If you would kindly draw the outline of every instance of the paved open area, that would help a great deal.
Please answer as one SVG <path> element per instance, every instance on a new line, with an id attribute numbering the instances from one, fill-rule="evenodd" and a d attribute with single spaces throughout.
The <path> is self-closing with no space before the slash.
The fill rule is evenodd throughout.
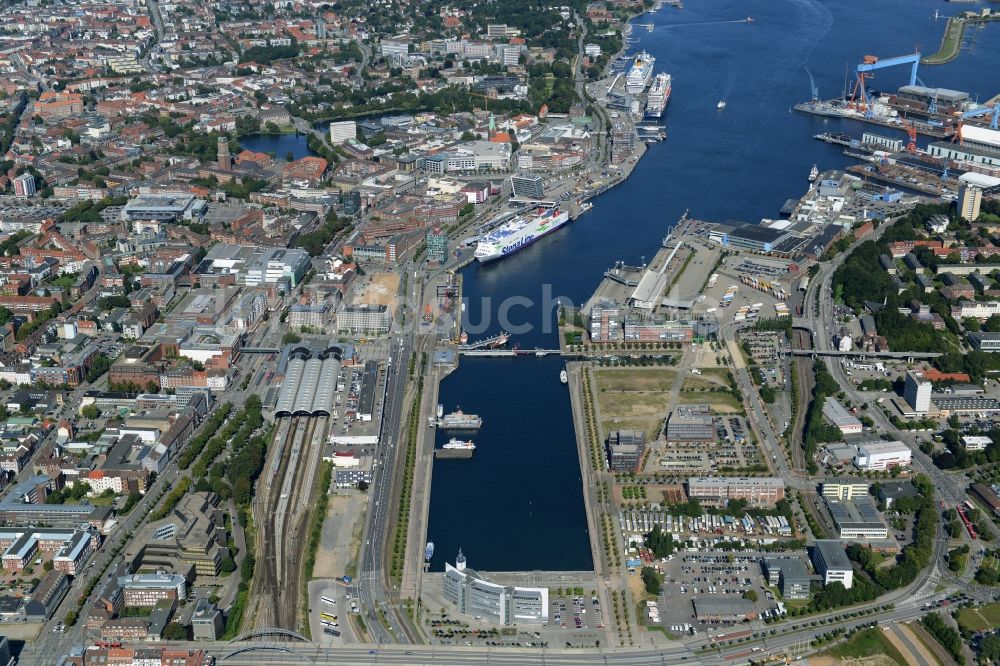
<path id="1" fill-rule="evenodd" d="M 745 605 L 754 618 L 773 612 L 777 607 L 777 595 L 768 585 L 761 568 L 761 558 L 782 555 L 738 551 L 734 552 L 714 551 L 679 551 L 668 562 L 660 564 L 664 575 L 664 583 L 659 605 L 662 623 L 671 635 L 698 633 L 724 633 L 732 626 L 742 624 L 742 620 L 699 620 L 695 612 L 695 605 L 701 599 L 713 604 L 734 602 L 734 608 Z"/>
<path id="2" fill-rule="evenodd" d="M 547 587 L 549 591 L 548 622 L 521 622 L 509 627 L 500 626 L 484 619 L 455 612 L 455 607 L 442 597 L 442 573 L 428 573 L 424 575 L 422 594 L 424 613 L 422 620 L 423 628 L 434 644 L 449 645 L 505 646 L 590 647 L 607 643 L 603 608 L 597 596 L 597 583 L 592 572 L 480 572 L 491 582 L 510 586 Z"/>

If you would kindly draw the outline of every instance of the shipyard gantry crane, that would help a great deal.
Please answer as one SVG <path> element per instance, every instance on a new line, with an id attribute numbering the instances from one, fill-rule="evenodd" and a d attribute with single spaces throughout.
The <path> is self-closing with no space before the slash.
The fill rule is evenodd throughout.
<path id="1" fill-rule="evenodd" d="M 909 85 L 915 85 L 917 81 L 917 75 L 921 56 L 919 52 L 907 55 L 894 57 L 881 60 L 875 55 L 866 55 L 856 69 L 856 79 L 849 102 L 850 107 L 862 111 L 869 119 L 873 114 L 865 85 L 866 79 L 873 78 L 875 70 L 907 64 L 911 66 L 910 79 Z"/>
<path id="2" fill-rule="evenodd" d="M 954 134 L 951 139 L 953 143 L 957 142 L 959 145 L 963 145 L 964 139 L 963 134 L 964 120 L 987 115 L 991 115 L 989 127 L 994 130 L 997 130 L 1000 123 L 1000 100 L 998 100 L 991 105 L 982 107 L 977 109 L 963 113 L 956 113 L 957 121 Z"/>
<path id="3" fill-rule="evenodd" d="M 989 124 L 990 128 L 995 130 L 1000 129 L 1000 100 L 998 100 L 990 106 L 985 106 L 966 112 L 961 115 L 962 120 L 988 115 L 992 116 Z"/>

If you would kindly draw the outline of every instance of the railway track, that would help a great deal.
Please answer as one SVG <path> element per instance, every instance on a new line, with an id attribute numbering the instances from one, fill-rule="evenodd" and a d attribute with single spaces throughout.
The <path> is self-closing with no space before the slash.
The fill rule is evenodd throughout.
<path id="1" fill-rule="evenodd" d="M 296 417 L 282 419 L 265 462 L 266 474 L 260 479 L 255 497 L 254 510 L 256 533 L 256 564 L 251 589 L 248 616 L 253 618 L 251 625 L 255 628 L 274 627 L 274 605 L 268 600 L 276 586 L 276 576 L 274 558 L 274 516 L 272 508 L 277 504 L 291 448 L 291 443 L 299 427 L 301 418 Z"/>
<path id="2" fill-rule="evenodd" d="M 814 379 L 812 371 L 812 360 L 807 357 L 794 357 L 791 362 L 791 370 L 796 373 L 796 381 L 798 396 L 798 408 L 791 426 L 789 447 L 792 458 L 791 462 L 793 470 L 800 473 L 805 473 L 806 463 L 803 447 L 803 437 L 806 415 L 809 405 Z M 803 331 L 795 330 L 793 334 L 792 345 L 793 349 L 811 349 L 811 340 L 809 335 Z"/>
<path id="3" fill-rule="evenodd" d="M 251 597 L 255 606 L 253 626 L 257 628 L 274 627 L 296 630 L 299 624 L 298 616 L 301 569 L 304 559 L 303 545 L 307 536 L 309 512 L 314 503 L 311 496 L 328 421 L 328 417 L 292 417 L 284 421 L 275 440 L 276 446 L 265 466 L 269 473 L 258 490 L 259 503 L 256 507 L 258 557 Z"/>

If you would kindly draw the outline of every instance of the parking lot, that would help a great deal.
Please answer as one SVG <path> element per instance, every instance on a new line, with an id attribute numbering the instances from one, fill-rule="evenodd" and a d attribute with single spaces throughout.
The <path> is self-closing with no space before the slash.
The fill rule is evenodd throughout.
<path id="1" fill-rule="evenodd" d="M 649 473 L 660 474 L 710 473 L 725 469 L 745 469 L 765 464 L 757 445 L 747 440 L 746 435 L 749 429 L 743 417 L 734 415 L 713 415 L 713 424 L 716 430 L 717 443 L 710 447 L 694 444 L 689 446 L 675 443 L 669 445 L 661 438 L 652 443 L 645 471 Z"/>
<path id="2" fill-rule="evenodd" d="M 737 273 L 755 276 L 761 276 L 778 279 L 787 276 L 789 263 L 775 260 L 753 259 L 746 258 L 734 262 L 733 268 Z"/>
<path id="3" fill-rule="evenodd" d="M 360 612 L 350 587 L 328 580 L 314 580 L 309 583 L 309 620 L 312 639 L 318 642 L 340 644 L 354 639 L 348 618 L 348 614 Z"/>
<path id="4" fill-rule="evenodd" d="M 333 443 L 346 445 L 359 455 L 374 455 L 380 422 L 384 406 L 383 401 L 388 370 L 387 366 L 380 365 L 375 375 L 374 398 L 369 419 L 358 411 L 362 401 L 362 393 L 370 390 L 365 385 L 364 366 L 343 367 L 338 377 L 335 395 L 334 410 L 331 420 L 330 439 Z"/>
<path id="5" fill-rule="evenodd" d="M 757 598 L 752 605 L 761 618 L 776 612 L 778 602 L 762 573 L 761 559 L 775 554 L 741 552 L 737 554 L 718 551 L 695 552 L 683 551 L 674 555 L 671 560 L 661 565 L 664 570 L 664 582 L 659 605 L 661 622 L 669 634 L 713 633 L 735 623 L 725 622 L 700 622 L 696 619 L 692 600 L 702 598 L 713 598 L 725 600 L 743 599 L 748 591 L 754 591 Z"/>
<path id="6" fill-rule="evenodd" d="M 741 342 L 749 349 L 753 362 L 759 367 L 761 374 L 758 378 L 767 384 L 784 389 L 786 384 L 787 360 L 781 355 L 783 350 L 789 347 L 785 334 L 772 331 L 762 331 L 742 330 L 739 337 Z"/>

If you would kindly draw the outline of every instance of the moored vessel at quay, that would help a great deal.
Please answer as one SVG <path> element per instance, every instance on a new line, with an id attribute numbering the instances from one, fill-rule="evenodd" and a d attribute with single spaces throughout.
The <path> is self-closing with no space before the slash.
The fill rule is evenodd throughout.
<path id="1" fill-rule="evenodd" d="M 540 208 L 531 213 L 520 215 L 480 238 L 474 256 L 481 263 L 501 258 L 522 249 L 531 243 L 559 228 L 569 220 L 568 213 L 558 208 Z"/>
<path id="2" fill-rule="evenodd" d="M 454 430 L 463 429 L 473 430 L 482 427 L 482 420 L 480 416 L 473 414 L 465 414 L 461 409 L 457 409 L 455 412 L 447 414 L 437 420 L 438 427 L 445 429 L 452 429 Z"/>
<path id="3" fill-rule="evenodd" d="M 656 75 L 650 88 L 645 109 L 645 115 L 648 117 L 657 118 L 661 117 L 666 106 L 669 101 L 672 90 L 672 79 L 669 73 L 661 73 Z"/>
<path id="4" fill-rule="evenodd" d="M 449 442 L 445 444 L 439 449 L 434 450 L 437 458 L 466 458 L 471 457 L 475 450 L 476 446 L 472 441 L 463 441 L 453 437 Z"/>
<path id="5" fill-rule="evenodd" d="M 632 66 L 627 74 L 625 88 L 626 92 L 633 95 L 643 92 L 649 84 L 652 77 L 652 73 L 655 62 L 655 58 L 645 51 L 641 51 L 636 57 Z"/>

